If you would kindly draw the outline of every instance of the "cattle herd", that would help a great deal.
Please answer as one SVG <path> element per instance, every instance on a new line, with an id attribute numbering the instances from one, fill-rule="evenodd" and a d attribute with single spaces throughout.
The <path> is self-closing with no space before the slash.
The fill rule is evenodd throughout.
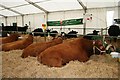
<path id="1" fill-rule="evenodd" d="M 7 37 L 7 33 L 10 33 L 12 31 L 17 32 L 21 32 L 25 33 L 27 31 L 28 27 L 27 25 L 23 27 L 13 26 L 3 26 L 5 25 L 1 26 L 0 25 L 1 37 Z M 42 37 L 50 35 L 50 36 L 55 37 L 58 33 L 58 31 L 54 30 L 52 30 L 52 31 L 48 29 L 44 31 L 43 30 L 42 28 L 38 28 L 32 31 L 32 32 L 34 36 L 41 36 Z M 72 30 L 71 32 L 70 30 L 70 32 L 66 34 L 65 32 L 61 32 L 61 35 L 63 35 L 63 37 L 68 38 L 77 38 L 77 34 L 78 32 Z"/>
<path id="2" fill-rule="evenodd" d="M 61 67 L 70 61 L 77 60 L 81 62 L 85 62 L 89 60 L 90 56 L 94 54 L 103 54 L 103 53 L 98 51 L 98 50 L 94 49 L 94 46 L 98 48 L 99 50 L 103 51 L 105 51 L 105 48 L 102 41 L 100 40 L 94 40 L 91 35 L 98 35 L 98 33 L 99 31 L 94 30 L 93 33 L 89 34 L 88 35 L 77 38 L 77 34 L 78 32 L 72 30 L 67 34 L 63 32 L 61 32 L 61 35 L 57 36 L 58 32 L 53 30 L 54 31 L 48 30 L 44 31 L 40 28 L 34 30 L 33 32 L 29 33 L 28 37 L 24 39 L 20 40 L 19 41 L 19 37 L 22 36 L 18 33 L 10 33 L 10 35 L 9 36 L 5 35 L 4 34 L 8 33 L 4 31 L 22 31 L 26 32 L 28 26 L 20 27 L 12 26 L 2 26 L 2 28 L 1 28 L 3 32 L 2 37 L 0 39 L 0 49 L 3 51 L 7 51 L 19 49 L 23 49 L 23 54 L 22 52 L 21 58 L 27 58 L 29 56 L 33 57 L 37 57 L 37 60 L 41 63 L 48 66 L 55 67 Z M 51 36 L 53 37 L 52 41 L 47 42 L 43 42 L 33 43 L 34 36 L 40 36 L 42 37 L 47 36 Z M 120 35 L 120 31 L 119 26 L 113 25 L 108 29 L 108 32 L 110 34 L 108 35 L 118 37 L 116 36 Z M 73 41 L 65 42 L 62 41 L 67 38 L 76 38 Z M 116 42 L 116 37 L 115 40 Z"/>

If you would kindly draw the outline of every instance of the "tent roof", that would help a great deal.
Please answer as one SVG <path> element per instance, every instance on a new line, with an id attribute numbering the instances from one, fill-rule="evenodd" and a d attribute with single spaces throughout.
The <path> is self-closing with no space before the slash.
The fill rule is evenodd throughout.
<path id="1" fill-rule="evenodd" d="M 0 16 L 12 16 L 28 14 L 39 13 L 44 12 L 44 10 L 49 11 L 47 12 L 61 11 L 72 10 L 79 9 L 83 9 L 81 5 L 79 4 L 78 0 L 5 0 L 1 0 L 0 5 L 0 14 L 1 14 Z M 80 1 L 88 8 L 94 8 L 107 7 L 111 7 L 118 6 L 118 1 L 120 0 L 94 0 L 96 1 L 90 0 L 79 0 Z M 28 2 L 31 1 L 31 3 Z M 42 11 L 41 9 L 42 7 Z"/>

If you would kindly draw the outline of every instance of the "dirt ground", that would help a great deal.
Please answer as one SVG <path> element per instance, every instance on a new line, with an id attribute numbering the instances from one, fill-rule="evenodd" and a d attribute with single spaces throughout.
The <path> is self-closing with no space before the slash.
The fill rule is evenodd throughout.
<path id="1" fill-rule="evenodd" d="M 110 55 L 106 54 L 107 55 L 95 55 L 91 56 L 90 60 L 84 63 L 83 62 L 75 61 L 71 61 L 66 65 L 62 67 L 58 68 L 54 67 L 49 67 L 38 62 L 36 57 L 30 57 L 23 59 L 20 57 L 22 53 L 23 50 L 12 50 L 7 52 L 1 51 L 0 54 L 0 59 L 2 59 L 2 62 L 0 62 L 0 66 L 2 67 L 2 72 L 0 72 L 1 73 L 3 78 L 118 78 L 118 64 L 117 59 L 113 59 Z M 35 39 L 34 38 L 34 42 L 38 41 L 42 42 L 43 41 L 44 43 L 44 38 L 39 39 L 41 40 Z M 47 41 L 52 40 L 47 38 Z M 65 40 L 68 41 L 70 40 Z M 72 38 L 71 40 L 73 40 Z"/>

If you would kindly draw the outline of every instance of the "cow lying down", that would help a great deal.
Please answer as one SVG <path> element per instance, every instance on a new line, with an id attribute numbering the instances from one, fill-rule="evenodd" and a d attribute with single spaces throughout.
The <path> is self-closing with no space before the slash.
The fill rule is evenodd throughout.
<path id="1" fill-rule="evenodd" d="M 39 62 L 48 66 L 55 67 L 60 67 L 72 60 L 77 60 L 81 62 L 84 62 L 90 59 L 89 58 L 92 54 L 93 56 L 93 47 L 94 45 L 97 46 L 102 49 L 100 42 L 93 42 L 92 40 L 88 40 L 83 38 L 79 38 L 73 41 L 60 44 L 57 45 L 46 49 L 45 51 L 41 52 L 41 54 L 39 54 L 38 58 L 37 58 Z"/>
<path id="2" fill-rule="evenodd" d="M 18 40 L 19 34 L 18 33 L 15 33 L 11 34 L 9 35 L 11 36 L 5 37 L 0 38 L 0 44 L 3 44 L 13 42 Z"/>
<path id="3" fill-rule="evenodd" d="M 27 47 L 29 45 L 33 43 L 33 36 L 30 34 L 28 37 L 28 38 L 21 40 L 16 41 L 9 43 L 4 44 L 0 47 L 2 47 L 2 51 L 7 51 L 19 49 L 23 49 Z"/>
<path id="4" fill-rule="evenodd" d="M 63 42 L 62 38 L 58 37 L 59 38 L 56 38 L 53 40 L 49 42 L 44 42 L 40 43 L 42 42 L 38 43 L 34 43 L 30 45 L 26 48 L 24 49 L 22 54 L 21 57 L 23 58 L 27 58 L 25 57 L 31 56 L 35 57 L 39 55 L 37 54 L 39 54 L 43 51 L 49 47 L 59 44 Z"/>

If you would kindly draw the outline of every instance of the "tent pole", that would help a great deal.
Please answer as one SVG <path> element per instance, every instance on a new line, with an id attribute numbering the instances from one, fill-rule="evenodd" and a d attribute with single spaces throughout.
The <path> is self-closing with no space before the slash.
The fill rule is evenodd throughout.
<path id="1" fill-rule="evenodd" d="M 24 15 L 20 15 L 22 16 L 22 26 L 24 26 Z"/>
<path id="2" fill-rule="evenodd" d="M 25 1 L 39 9 L 45 12 L 46 13 L 48 13 L 48 11 L 38 5 L 30 0 L 25 0 Z"/>
<path id="3" fill-rule="evenodd" d="M 23 15 L 23 14 L 17 11 L 15 11 L 15 10 L 5 6 L 1 4 L 0 3 L 0 7 L 1 7 L 8 10 L 13 12 L 17 14 Z"/>
<path id="4" fill-rule="evenodd" d="M 45 12 L 45 16 L 44 17 L 45 19 L 46 29 L 48 29 L 47 23 L 48 19 L 48 13 Z M 44 36 L 45 42 L 46 40 L 46 33 Z"/>
<path id="5" fill-rule="evenodd" d="M 46 16 L 45 19 L 46 28 L 48 29 L 47 20 L 48 22 L 48 13 L 45 13 Z"/>
<path id="6" fill-rule="evenodd" d="M 77 0 L 82 7 L 84 11 L 84 13 L 85 15 L 87 11 L 87 7 L 83 4 L 81 0 Z M 86 20 L 83 24 L 83 35 L 87 34 L 86 33 Z"/>
<path id="7" fill-rule="evenodd" d="M 87 34 L 86 33 L 86 19 L 83 24 L 83 35 Z M 86 14 L 87 10 L 85 8 L 84 12 L 84 16 Z"/>
<path id="8" fill-rule="evenodd" d="M 7 27 L 7 17 L 5 17 L 5 24 Z"/>

